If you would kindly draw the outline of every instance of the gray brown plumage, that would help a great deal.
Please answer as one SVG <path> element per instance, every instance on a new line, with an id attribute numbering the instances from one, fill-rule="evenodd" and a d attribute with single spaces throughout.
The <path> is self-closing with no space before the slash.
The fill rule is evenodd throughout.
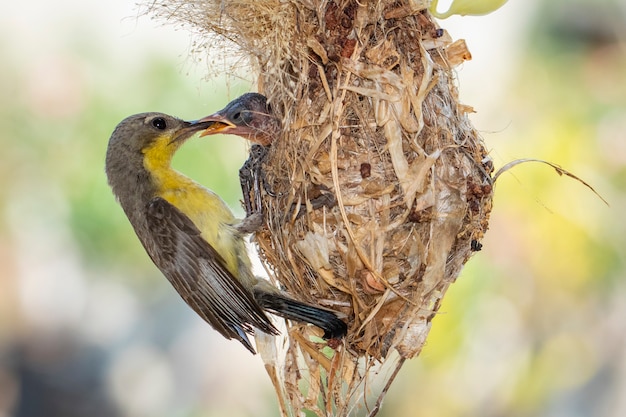
<path id="1" fill-rule="evenodd" d="M 230 210 L 219 196 L 171 168 L 170 162 L 177 149 L 192 135 L 210 126 L 212 122 L 187 122 L 161 113 L 144 113 L 128 117 L 116 127 L 109 141 L 106 159 L 106 172 L 109 184 L 151 259 L 190 307 L 225 337 L 237 339 L 250 351 L 254 350 L 246 334 L 251 334 L 257 329 L 270 334 L 278 333 L 263 309 L 287 318 L 310 322 L 324 329 L 326 337 L 339 337 L 345 334 L 346 326 L 333 312 L 293 300 L 253 275 L 242 234 L 245 225 L 235 219 Z"/>

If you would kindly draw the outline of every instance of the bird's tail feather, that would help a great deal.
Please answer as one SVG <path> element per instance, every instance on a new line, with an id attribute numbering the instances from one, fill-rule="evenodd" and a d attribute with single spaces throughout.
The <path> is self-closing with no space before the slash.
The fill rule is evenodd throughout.
<path id="1" fill-rule="evenodd" d="M 295 300 L 279 293 L 271 292 L 267 292 L 259 289 L 255 289 L 255 298 L 261 307 L 269 312 L 289 320 L 310 323 L 324 330 L 324 339 L 342 338 L 347 332 L 347 324 L 340 319 L 335 312 Z"/>

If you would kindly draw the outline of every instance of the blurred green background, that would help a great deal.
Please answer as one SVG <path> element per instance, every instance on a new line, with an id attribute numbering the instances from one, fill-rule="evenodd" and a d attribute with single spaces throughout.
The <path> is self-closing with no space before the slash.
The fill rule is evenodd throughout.
<path id="1" fill-rule="evenodd" d="M 106 185 L 103 164 L 108 137 L 117 123 L 129 114 L 158 110 L 192 120 L 213 112 L 241 93 L 252 89 L 250 82 L 217 76 L 220 59 L 190 54 L 195 44 L 187 31 L 139 17 L 133 1 L 105 2 L 61 0 L 54 3 L 39 1 L 4 6 L 0 38 L 4 65 L 0 66 L 0 144 L 0 416 L 21 417 L 125 416 L 186 417 L 278 415 L 272 389 L 261 362 L 236 343 L 224 340 L 187 308 L 148 259 Z M 466 38 L 474 58 L 458 70 L 462 101 L 478 110 L 472 117 L 499 167 L 514 159 L 532 157 L 555 162 L 586 180 L 611 203 L 609 208 L 583 186 L 543 165 L 526 164 L 502 175 L 496 184 L 495 205 L 483 250 L 474 256 L 448 294 L 421 357 L 407 363 L 389 393 L 380 416 L 626 416 L 626 220 L 626 2 L 622 0 L 512 1 L 489 17 L 459 17 L 440 22 L 456 38 Z M 246 145 L 236 136 L 189 141 L 174 161 L 179 169 L 218 192 L 241 215 L 237 171 L 246 157 Z"/>

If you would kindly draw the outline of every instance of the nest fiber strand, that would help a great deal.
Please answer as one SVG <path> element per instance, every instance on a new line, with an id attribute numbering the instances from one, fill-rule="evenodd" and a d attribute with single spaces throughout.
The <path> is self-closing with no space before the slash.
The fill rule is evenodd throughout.
<path id="1" fill-rule="evenodd" d="M 448 34 L 437 26 L 425 9 L 429 2 L 414 0 L 397 1 L 247 0 L 196 1 L 162 0 L 151 5 L 151 14 L 193 26 L 206 46 L 219 42 L 233 44 L 259 70 L 259 90 L 267 95 L 282 124 L 282 134 L 273 143 L 264 166 L 269 193 L 262 195 L 267 226 L 255 236 L 263 259 L 275 282 L 297 298 L 342 312 L 349 324 L 348 336 L 341 342 L 323 343 L 316 328 L 291 323 L 284 340 L 276 342 L 267 338 L 256 340 L 278 394 L 283 415 L 309 409 L 320 415 L 348 415 L 356 406 L 366 404 L 373 415 L 379 408 L 368 403 L 370 382 L 387 387 L 395 372 L 371 372 L 373 367 L 400 366 L 404 360 L 419 355 L 446 290 L 455 279 L 486 231 L 492 199 L 491 164 L 481 140 L 467 118 L 469 107 L 459 104 L 451 67 L 471 58 L 463 41 L 452 42 Z M 336 202 L 332 204 L 319 204 L 319 199 Z M 381 401 L 385 391 L 375 397 Z"/>

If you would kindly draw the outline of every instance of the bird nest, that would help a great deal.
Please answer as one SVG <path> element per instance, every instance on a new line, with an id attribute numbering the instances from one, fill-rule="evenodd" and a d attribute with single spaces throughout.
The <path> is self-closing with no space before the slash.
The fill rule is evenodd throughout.
<path id="1" fill-rule="evenodd" d="M 367 378 L 381 385 L 376 403 L 367 408 L 374 415 L 384 394 L 403 361 L 420 353 L 444 294 L 484 236 L 492 203 L 492 165 L 482 142 L 466 115 L 472 109 L 459 103 L 452 68 L 471 57 L 462 41 L 452 42 L 448 34 L 437 26 L 426 9 L 428 2 L 405 0 L 393 2 L 344 0 L 209 0 L 201 1 L 163 0 L 152 3 L 150 12 L 155 16 L 192 25 L 200 33 L 200 45 L 230 42 L 259 69 L 258 84 L 282 122 L 282 132 L 274 141 L 265 161 L 262 200 L 266 226 L 255 235 L 261 256 L 273 280 L 296 298 L 341 312 L 350 329 L 344 340 L 322 341 L 316 328 L 293 323 L 273 348 L 257 342 L 278 393 L 282 414 L 309 409 L 320 415 L 347 415 L 368 396 Z M 372 373 L 372 368 L 390 361 L 394 364 L 390 373 Z"/>

